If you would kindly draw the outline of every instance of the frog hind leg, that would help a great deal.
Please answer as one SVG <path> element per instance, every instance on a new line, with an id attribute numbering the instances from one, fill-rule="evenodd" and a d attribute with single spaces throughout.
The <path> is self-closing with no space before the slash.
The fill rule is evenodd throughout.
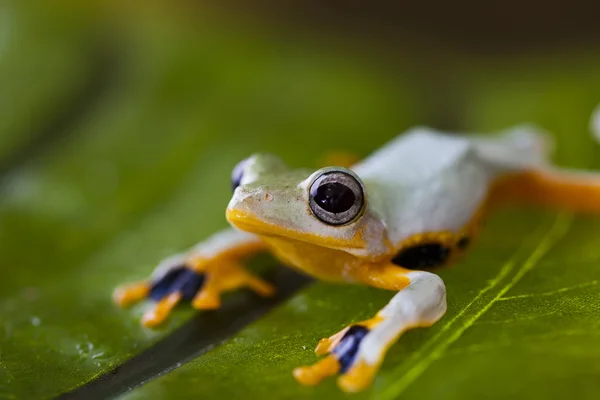
<path id="1" fill-rule="evenodd" d="M 332 151 L 328 152 L 319 158 L 317 163 L 319 168 L 331 166 L 336 166 L 340 167 L 349 168 L 353 165 L 359 162 L 361 158 L 358 154 L 348 151 L 338 150 L 340 151 Z"/>
<path id="2" fill-rule="evenodd" d="M 507 130 L 497 135 L 472 138 L 474 147 L 479 157 L 493 170 L 501 173 L 492 185 L 489 199 L 492 206 L 507 203 L 523 203 L 536 204 L 583 213 L 600 213 L 600 172 L 560 168 L 552 165 L 549 160 L 554 146 L 550 136 L 537 127 L 530 125 L 522 125 Z M 600 144 L 600 106 L 591 118 L 591 126 L 595 141 Z"/>
<path id="3" fill-rule="evenodd" d="M 600 213 L 600 173 L 556 168 L 550 167 L 548 168 L 537 168 L 508 174 L 500 178 L 493 184 L 490 198 L 493 205 L 502 205 L 508 203 L 536 204 L 583 213 Z"/>
<path id="4" fill-rule="evenodd" d="M 400 290 L 383 309 L 370 319 L 347 327 L 329 338 L 320 341 L 315 351 L 318 355 L 326 356 L 314 365 L 297 368 L 292 372 L 297 381 L 305 385 L 315 385 L 328 376 L 339 373 L 338 386 L 346 392 L 356 392 L 367 388 L 371 383 L 382 362 L 388 348 L 396 342 L 403 333 L 410 329 L 432 325 L 444 315 L 446 310 L 446 291 L 442 280 L 433 273 L 421 271 L 412 271 L 392 265 L 371 267 L 369 272 L 362 278 L 356 277 L 364 283 L 372 285 L 376 282 L 378 287 L 391 290 Z"/>

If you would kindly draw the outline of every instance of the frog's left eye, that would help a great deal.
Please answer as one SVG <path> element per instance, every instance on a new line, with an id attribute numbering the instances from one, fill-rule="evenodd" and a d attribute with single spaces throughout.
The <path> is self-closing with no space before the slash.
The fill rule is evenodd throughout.
<path id="1" fill-rule="evenodd" d="M 362 186 L 358 179 L 349 173 L 342 171 L 330 171 L 324 173 L 314 180 L 310 188 L 309 197 L 310 209 L 315 216 L 322 221 L 330 225 L 343 225 L 351 222 L 361 215 L 364 207 L 364 194 Z"/>
<path id="2" fill-rule="evenodd" d="M 244 170 L 248 160 L 246 159 L 237 164 L 233 169 L 231 178 L 232 190 L 233 192 L 240 185 L 244 175 Z"/>

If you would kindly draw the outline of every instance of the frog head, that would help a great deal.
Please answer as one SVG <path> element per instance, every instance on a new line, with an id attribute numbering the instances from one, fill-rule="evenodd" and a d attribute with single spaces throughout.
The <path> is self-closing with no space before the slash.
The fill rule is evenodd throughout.
<path id="1" fill-rule="evenodd" d="M 384 225 L 369 206 L 367 185 L 352 170 L 340 167 L 326 167 L 313 172 L 308 170 L 288 168 L 280 158 L 269 154 L 256 154 L 241 162 L 234 169 L 232 179 L 234 192 L 227 209 L 227 218 L 229 222 L 240 229 L 268 238 L 273 237 L 284 240 L 307 243 L 318 247 L 339 250 L 361 257 L 375 257 L 386 252 L 387 237 Z"/>

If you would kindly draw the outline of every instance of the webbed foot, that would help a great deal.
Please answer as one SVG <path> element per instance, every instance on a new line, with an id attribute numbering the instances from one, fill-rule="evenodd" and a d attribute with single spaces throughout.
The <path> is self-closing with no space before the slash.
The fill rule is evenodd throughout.
<path id="1" fill-rule="evenodd" d="M 320 340 L 315 350 L 318 355 L 327 355 L 323 359 L 313 365 L 296 368 L 293 372 L 294 376 L 299 383 L 306 385 L 316 385 L 327 377 L 339 372 L 340 376 L 337 380 L 338 386 L 343 390 L 349 392 L 359 391 L 369 386 L 373 379 L 379 365 L 370 365 L 358 358 L 359 349 L 361 344 L 371 330 L 370 328 L 379 320 L 375 318 L 345 328 L 331 337 Z"/>
<path id="2" fill-rule="evenodd" d="M 243 287 L 247 287 L 262 296 L 270 296 L 274 293 L 274 289 L 270 284 L 248 272 L 236 262 L 229 261 L 209 266 L 204 265 L 200 272 L 183 264 L 170 267 L 162 274 L 147 282 L 140 282 L 120 287 L 114 291 L 113 298 L 116 304 L 123 307 L 130 305 L 146 298 L 156 301 L 154 307 L 144 313 L 141 322 L 145 327 L 154 327 L 164 322 L 174 307 L 181 301 L 190 302 L 194 308 L 203 310 L 220 308 L 221 302 L 221 293 Z"/>

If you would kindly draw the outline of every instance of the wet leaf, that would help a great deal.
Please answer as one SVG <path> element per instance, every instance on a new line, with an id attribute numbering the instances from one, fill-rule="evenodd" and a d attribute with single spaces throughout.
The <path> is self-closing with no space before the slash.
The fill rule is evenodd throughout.
<path id="1" fill-rule="evenodd" d="M 376 66 L 346 54 L 325 55 L 320 46 L 271 40 L 247 27 L 237 32 L 210 19 L 190 26 L 145 8 L 136 9 L 118 38 L 123 50 L 117 63 L 119 78 L 68 129 L 69 140 L 49 145 L 44 158 L 22 163 L 0 184 L 0 398 L 50 397 L 74 389 L 147 349 L 190 319 L 190 307 L 180 307 L 166 326 L 157 332 L 141 328 L 138 321 L 145 304 L 126 311 L 115 308 L 109 298 L 114 285 L 145 277 L 159 259 L 187 247 L 225 225 L 222 212 L 229 195 L 229 173 L 235 163 L 255 150 L 277 152 L 294 166 L 311 166 L 328 149 L 343 148 L 365 154 L 415 122 L 421 111 L 415 108 L 400 72 L 394 82 Z M 539 210 L 511 209 L 493 215 L 469 255 L 454 268 L 440 272 L 448 287 L 449 312 L 435 327 L 409 332 L 391 349 L 373 388 L 352 398 L 459 398 L 472 397 L 595 398 L 600 354 L 598 350 L 599 258 L 596 240 L 600 219 Z M 318 339 L 375 313 L 393 294 L 364 287 L 315 284 L 212 351 L 128 393 L 132 398 L 271 398 L 344 398 L 332 379 L 315 388 L 299 387 L 290 374 L 294 367 L 316 361 L 313 349 Z M 558 66 L 543 60 L 529 66 L 464 65 L 470 97 L 463 113 L 468 130 L 498 129 L 527 119 L 554 131 L 558 140 L 557 160 L 567 166 L 600 168 L 587 128 L 587 117 L 597 101 L 598 63 L 582 56 L 583 63 Z M 0 160 L 23 146 L 22 128 L 51 118 L 51 106 L 70 96 L 87 69 L 78 52 L 88 33 L 81 24 L 82 33 L 56 40 L 67 49 L 54 59 L 54 75 L 34 76 L 21 101 L 1 110 L 9 119 L 0 118 Z M 24 54 L 36 54 L 35 42 L 20 24 L 33 21 L 27 14 L 15 19 L 10 40 Z M 8 105 L 25 73 L 0 53 L 0 67 L 14 72 L 0 76 Z M 44 16 L 52 27 L 74 21 L 59 13 Z"/>

